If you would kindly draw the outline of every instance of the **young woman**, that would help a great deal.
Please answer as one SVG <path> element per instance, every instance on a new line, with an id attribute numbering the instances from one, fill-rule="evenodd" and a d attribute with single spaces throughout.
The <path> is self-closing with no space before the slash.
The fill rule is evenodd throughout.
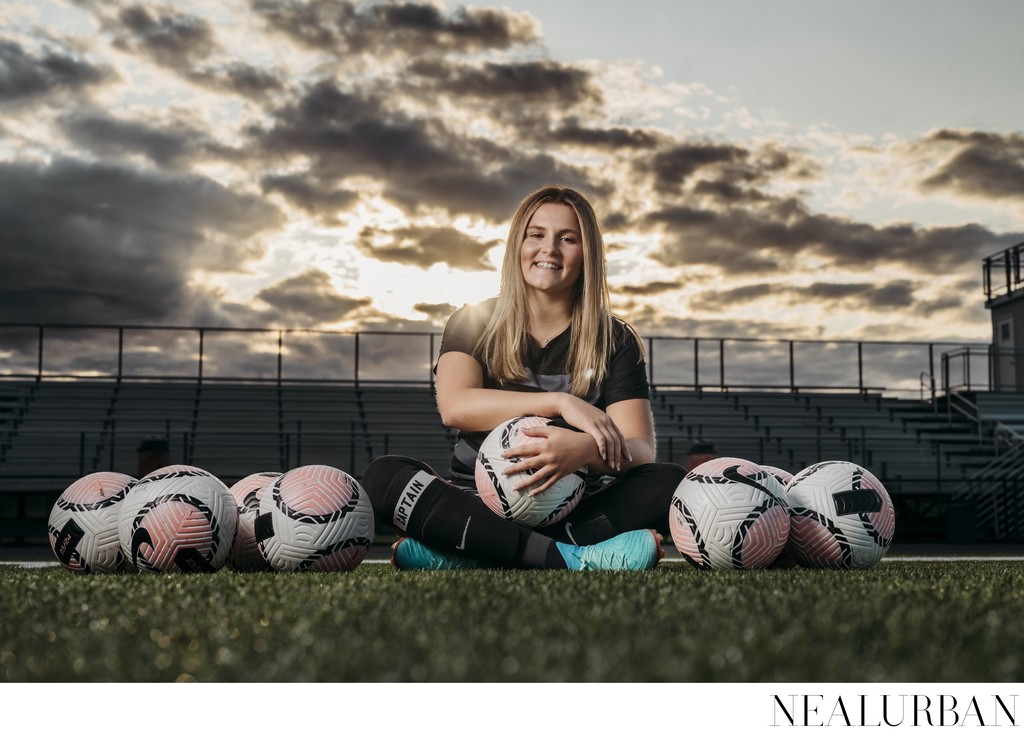
<path id="1" fill-rule="evenodd" d="M 504 567 L 630 569 L 652 568 L 662 556 L 660 529 L 666 529 L 671 495 L 686 473 L 682 466 L 655 463 L 655 437 L 642 344 L 633 329 L 610 312 L 603 238 L 592 206 L 579 192 L 565 187 L 545 187 L 527 196 L 513 214 L 497 298 L 456 310 L 446 325 L 435 370 L 438 408 L 444 425 L 460 430 L 447 482 L 416 459 L 392 456 L 375 459 L 364 472 L 363 482 L 380 520 L 405 534 L 394 546 L 393 562 L 400 568 Z M 531 530 L 497 516 L 473 493 L 476 452 L 489 431 L 504 421 L 521 415 L 540 415 L 557 421 L 527 431 L 538 440 L 514 450 L 518 460 L 506 473 L 535 469 L 528 483 L 540 494 L 562 477 L 588 467 L 588 492 L 575 510 L 556 525 Z"/>

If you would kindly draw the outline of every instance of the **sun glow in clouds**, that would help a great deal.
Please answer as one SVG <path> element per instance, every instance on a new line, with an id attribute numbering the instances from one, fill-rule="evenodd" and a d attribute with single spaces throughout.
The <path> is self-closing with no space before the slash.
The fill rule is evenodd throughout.
<path id="1" fill-rule="evenodd" d="M 777 79 L 779 108 L 762 105 L 742 77 L 774 62 L 763 55 L 765 40 L 730 52 L 729 63 L 708 68 L 692 18 L 666 6 L 625 16 L 592 6 L 586 37 L 575 34 L 579 4 L 459 4 L 234 0 L 211 7 L 193 0 L 123 4 L 13 0 L 1 9 L 0 68 L 12 70 L 0 92 L 0 188 L 10 193 L 0 223 L 20 247 L 0 253 L 0 269 L 24 287 L 7 307 L 11 320 L 68 321 L 90 313 L 97 321 L 331 327 L 438 325 L 446 309 L 494 295 L 508 215 L 529 190 L 561 182 L 588 192 L 609 233 L 609 270 L 617 304 L 637 310 L 638 327 L 707 325 L 734 334 L 804 335 L 810 314 L 831 338 L 859 338 L 877 324 L 904 338 L 983 334 L 987 323 L 977 292 L 962 289 L 979 270 L 979 259 L 1024 238 L 1024 199 L 1014 186 L 1022 143 L 1017 128 L 965 129 L 951 92 L 948 117 L 920 131 L 866 131 L 827 117 L 797 124 L 786 118 L 790 77 Z M 708 9 L 720 45 L 746 32 Z M 819 16 L 772 14 L 764 24 L 807 25 Z M 968 22 L 950 5 L 938 3 L 934 23 Z M 833 296 L 875 282 L 874 299 Z M 816 110 L 840 109 L 815 86 Z M 131 272 L 129 295 L 103 285 L 122 284 Z M 896 10 L 891 23 L 909 22 L 905 12 Z M 986 56 L 976 48 L 963 64 Z"/>

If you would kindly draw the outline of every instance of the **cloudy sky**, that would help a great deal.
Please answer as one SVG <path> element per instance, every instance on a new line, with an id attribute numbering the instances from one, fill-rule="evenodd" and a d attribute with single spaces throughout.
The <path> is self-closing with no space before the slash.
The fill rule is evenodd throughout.
<path id="1" fill-rule="evenodd" d="M 981 291 L 981 258 L 1024 239 L 1024 95 L 1020 94 L 1024 5 L 1014 0 L 971 3 L 941 1 L 589 2 L 367 3 L 332 0 L 109 1 L 101 0 L 3 0 L 0 17 L 0 321 L 365 329 L 438 329 L 455 307 L 493 295 L 509 214 L 526 192 L 546 183 L 569 183 L 589 193 L 604 222 L 615 309 L 648 335 L 987 341 L 990 329 Z"/>

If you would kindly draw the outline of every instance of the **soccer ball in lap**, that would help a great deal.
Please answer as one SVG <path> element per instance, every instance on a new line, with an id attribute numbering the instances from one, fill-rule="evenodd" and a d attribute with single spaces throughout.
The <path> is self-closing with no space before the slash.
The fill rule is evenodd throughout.
<path id="1" fill-rule="evenodd" d="M 529 496 L 530 487 L 515 491 L 516 484 L 529 479 L 536 472 L 532 469 L 509 475 L 503 473 L 504 469 L 520 460 L 515 457 L 503 459 L 502 454 L 508 450 L 540 440 L 522 433 L 524 429 L 549 424 L 547 417 L 523 416 L 504 422 L 488 434 L 478 452 L 475 470 L 476 484 L 480 497 L 491 510 L 503 517 L 529 527 L 540 527 L 558 522 L 575 509 L 582 497 L 585 487 L 585 475 L 579 471 L 561 478 L 550 487 L 536 496 Z"/>
<path id="2" fill-rule="evenodd" d="M 374 514 L 369 498 L 360 484 L 346 472 L 327 465 L 309 465 L 292 469 L 275 479 L 263 490 L 255 529 L 259 550 L 272 569 L 279 571 L 348 571 L 359 565 L 365 557 L 373 540 L 374 528 Z"/>
<path id="3" fill-rule="evenodd" d="M 810 466 L 796 475 L 787 488 L 786 494 L 791 510 L 792 526 L 787 550 L 797 562 L 806 567 L 833 568 L 868 568 L 880 561 L 891 545 L 895 528 L 895 514 L 890 496 L 880 481 L 863 467 L 848 461 L 825 461 Z"/>
<path id="4" fill-rule="evenodd" d="M 764 568 L 771 564 L 783 550 L 789 533 L 790 519 L 782 486 L 775 476 L 758 465 L 744 459 L 725 457 L 708 461 L 691 470 L 677 487 L 670 504 L 669 523 L 673 544 L 686 561 L 700 569 L 741 569 Z"/>
<path id="5" fill-rule="evenodd" d="M 96 472 L 76 480 L 61 494 L 52 507 L 48 522 L 49 541 L 53 552 L 64 569 L 77 573 L 103 572 L 110 573 L 125 570 L 126 560 L 121 551 L 118 538 L 118 517 L 120 506 L 136 479 L 124 474 L 113 472 Z"/>
<path id="6" fill-rule="evenodd" d="M 228 557 L 237 526 L 238 510 L 233 498 L 224 483 L 205 470 L 190 465 L 171 465 L 151 472 L 132 487 L 121 506 L 118 525 L 118 535 L 122 551 L 134 569 L 152 572 L 211 572 L 222 568 Z"/>
<path id="7" fill-rule="evenodd" d="M 227 563 L 228 568 L 239 571 L 251 571 L 270 570 L 270 566 L 260 552 L 256 538 L 255 527 L 263 492 L 272 481 L 282 475 L 280 472 L 257 472 L 246 476 L 238 481 L 229 488 L 238 508 L 239 518 L 236 532 Z"/>

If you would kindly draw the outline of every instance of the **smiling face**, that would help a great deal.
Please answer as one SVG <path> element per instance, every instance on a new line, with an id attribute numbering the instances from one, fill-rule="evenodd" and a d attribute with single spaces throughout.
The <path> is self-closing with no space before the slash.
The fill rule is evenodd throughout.
<path id="1" fill-rule="evenodd" d="M 583 268 L 583 246 L 580 225 L 573 208 L 567 205 L 548 203 L 539 206 L 527 225 L 525 236 L 520 248 L 520 265 L 527 288 L 541 291 L 552 296 L 570 296 L 576 284 L 581 277 Z"/>

